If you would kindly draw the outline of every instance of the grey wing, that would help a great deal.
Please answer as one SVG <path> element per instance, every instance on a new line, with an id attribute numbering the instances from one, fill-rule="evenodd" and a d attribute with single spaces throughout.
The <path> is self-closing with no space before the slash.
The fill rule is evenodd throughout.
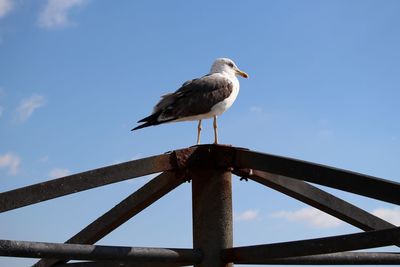
<path id="1" fill-rule="evenodd" d="M 172 105 L 176 100 L 178 98 L 183 94 L 182 90 L 184 90 L 186 86 L 187 86 L 194 81 L 199 79 L 192 79 L 194 80 L 189 80 L 182 84 L 182 85 L 176 92 L 172 93 L 168 93 L 161 96 L 161 100 L 154 106 L 153 110 L 153 114 L 164 110 L 168 107 Z"/>
<path id="2" fill-rule="evenodd" d="M 208 75 L 201 78 L 192 80 L 184 83 L 182 87 L 178 89 L 175 93 L 169 94 L 164 96 L 155 108 L 160 113 L 159 118 L 161 120 L 173 120 L 185 117 L 208 113 L 214 105 L 222 101 L 232 93 L 233 85 L 231 81 L 220 76 L 212 75 Z"/>

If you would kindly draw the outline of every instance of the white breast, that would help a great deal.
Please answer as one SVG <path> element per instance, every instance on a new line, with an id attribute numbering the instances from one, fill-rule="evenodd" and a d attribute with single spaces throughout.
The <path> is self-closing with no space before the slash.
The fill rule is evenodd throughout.
<path id="1" fill-rule="evenodd" d="M 231 80 L 233 84 L 233 88 L 232 92 L 228 98 L 227 98 L 223 101 L 213 106 L 210 113 L 213 113 L 213 117 L 215 115 L 219 116 L 220 115 L 232 106 L 238 95 L 239 91 L 239 83 L 238 79 L 234 76 L 229 78 Z"/>

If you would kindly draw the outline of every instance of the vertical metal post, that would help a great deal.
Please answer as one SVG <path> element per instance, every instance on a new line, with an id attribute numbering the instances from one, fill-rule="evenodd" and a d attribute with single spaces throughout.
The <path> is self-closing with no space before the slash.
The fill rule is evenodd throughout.
<path id="1" fill-rule="evenodd" d="M 207 169 L 209 170 L 195 170 L 191 173 L 192 183 L 193 231 L 193 245 L 195 249 L 201 249 L 204 257 L 202 262 L 194 266 L 196 267 L 233 267 L 232 263 L 225 264 L 221 258 L 221 250 L 227 248 L 231 248 L 233 244 L 232 208 L 232 192 L 231 173 L 225 170 Z"/>

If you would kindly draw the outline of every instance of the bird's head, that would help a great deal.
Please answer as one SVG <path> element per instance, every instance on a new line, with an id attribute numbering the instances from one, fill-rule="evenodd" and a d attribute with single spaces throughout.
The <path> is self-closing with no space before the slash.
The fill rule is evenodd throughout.
<path id="1" fill-rule="evenodd" d="M 228 58 L 217 58 L 212 65 L 210 73 L 220 73 L 225 72 L 234 75 L 239 75 L 245 78 L 248 78 L 248 74 L 240 70 L 232 60 Z"/>

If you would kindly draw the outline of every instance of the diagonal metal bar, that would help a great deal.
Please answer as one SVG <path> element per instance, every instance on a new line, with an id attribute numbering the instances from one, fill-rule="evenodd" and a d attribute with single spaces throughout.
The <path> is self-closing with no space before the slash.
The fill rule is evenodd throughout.
<path id="1" fill-rule="evenodd" d="M 52 180 L 5 192 L 0 193 L 0 212 L 6 211 L 48 200 L 70 194 L 121 181 L 132 178 L 173 169 L 176 168 L 175 156 L 172 154 L 165 154 L 127 162 L 97 169 L 92 170 Z"/>
<path id="2" fill-rule="evenodd" d="M 253 170 L 241 170 L 233 172 L 239 176 L 247 177 L 255 181 L 278 191 L 314 207 L 342 220 L 365 231 L 393 228 L 396 226 L 372 214 L 320 189 L 305 182 L 289 178 L 284 176 L 276 175 L 265 172 Z"/>
<path id="3" fill-rule="evenodd" d="M 177 263 L 193 264 L 201 261 L 202 257 L 201 251 L 192 249 L 162 248 L 134 247 L 108 246 L 100 246 L 76 244 L 67 244 L 23 241 L 5 240 L 0 240 L 0 256 L 34 258 L 42 258 L 40 257 L 52 258 L 56 257 L 66 260 L 116 260 L 136 262 Z"/>
<path id="4" fill-rule="evenodd" d="M 263 264 L 268 259 L 306 256 L 322 254 L 348 251 L 387 246 L 400 243 L 400 227 L 360 233 L 321 238 L 297 241 L 260 245 L 226 249 L 222 251 L 222 257 L 225 262 L 246 262 L 252 264 Z"/>
<path id="5" fill-rule="evenodd" d="M 306 181 L 338 189 L 369 197 L 400 205 L 400 184 L 395 182 L 374 177 L 353 172 L 299 160 L 267 154 L 260 153 L 241 149 L 236 149 L 236 153 L 235 168 L 240 169 L 244 169 L 248 168 L 285 176 L 292 178 Z"/>
<path id="6" fill-rule="evenodd" d="M 76 244 L 93 244 L 111 232 L 131 218 L 174 189 L 183 182 L 184 179 L 172 172 L 166 172 L 159 175 L 150 181 L 138 190 L 126 198 L 113 208 L 97 219 L 67 241 L 65 243 Z M 38 262 L 35 266 L 39 267 L 50 266 L 60 261 L 56 259 L 46 259 Z"/>

